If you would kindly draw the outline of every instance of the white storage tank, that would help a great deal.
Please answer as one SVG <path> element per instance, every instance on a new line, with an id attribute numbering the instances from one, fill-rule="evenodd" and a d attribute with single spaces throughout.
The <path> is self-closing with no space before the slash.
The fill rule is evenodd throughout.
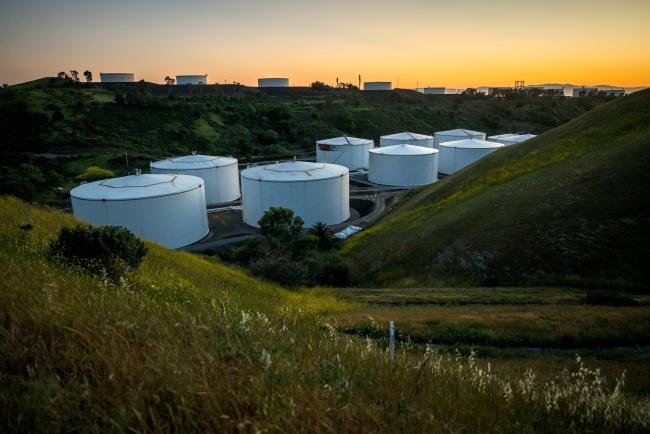
<path id="1" fill-rule="evenodd" d="M 125 227 L 139 237 L 156 242 L 168 248 L 179 248 L 195 242 L 203 238 L 209 232 L 206 210 L 204 183 L 200 177 L 181 175 L 150 174 L 139 174 L 82 184 L 70 191 L 74 216 L 91 224 Z"/>
<path id="2" fill-rule="evenodd" d="M 433 95 L 443 95 L 447 92 L 445 87 L 426 87 L 422 90 L 424 94 Z"/>
<path id="3" fill-rule="evenodd" d="M 473 139 L 465 139 L 467 140 L 449 141 L 440 143 L 439 148 L 440 153 L 439 162 L 439 172 L 445 174 L 449 175 L 471 164 L 485 156 L 505 146 L 498 143 L 483 140 Z"/>
<path id="4" fill-rule="evenodd" d="M 451 130 L 434 132 L 433 147 L 439 149 L 439 144 L 448 141 L 452 141 L 469 139 L 486 140 L 486 134 L 482 132 L 479 132 L 466 129 L 455 129 Z"/>
<path id="5" fill-rule="evenodd" d="M 287 78 L 280 78 L 277 77 L 273 78 L 259 78 L 258 81 L 258 87 L 289 87 L 289 79 Z"/>
<path id="6" fill-rule="evenodd" d="M 424 147 L 405 144 L 377 148 L 370 151 L 368 180 L 376 184 L 411 187 L 430 184 L 437 181 L 438 165 L 438 150 Z"/>
<path id="7" fill-rule="evenodd" d="M 158 161 L 150 163 L 150 169 L 152 173 L 180 174 L 197 176 L 203 179 L 205 187 L 206 202 L 208 206 L 234 201 L 240 197 L 238 162 L 236 158 L 193 154 L 185 156 Z"/>
<path id="8" fill-rule="evenodd" d="M 537 136 L 533 134 L 515 134 L 509 133 L 511 134 L 505 134 L 490 136 L 489 135 L 488 140 L 494 142 L 502 144 L 508 146 L 519 143 L 523 142 Z"/>
<path id="9" fill-rule="evenodd" d="M 363 169 L 368 169 L 368 155 L 370 150 L 375 146 L 373 140 L 343 136 L 329 139 L 320 140 L 316 142 L 316 158 L 318 163 L 328 163 L 341 165 L 346 167 L 351 171 Z"/>
<path id="10" fill-rule="evenodd" d="M 392 82 L 386 81 L 379 81 L 377 82 L 364 82 L 363 86 L 363 90 L 367 91 L 388 90 L 392 90 Z"/>
<path id="11" fill-rule="evenodd" d="M 184 85 L 191 84 L 193 85 L 208 84 L 208 77 L 207 73 L 202 75 L 176 75 L 176 85 Z"/>
<path id="12" fill-rule="evenodd" d="M 407 144 L 431 148 L 433 147 L 433 138 L 432 136 L 408 132 L 403 132 L 394 134 L 382 136 L 380 138 L 380 147 L 391 146 L 399 144 Z"/>
<path id="13" fill-rule="evenodd" d="M 329 225 L 341 223 L 350 217 L 349 204 L 349 170 L 345 167 L 333 164 L 292 161 L 249 168 L 241 172 L 243 218 L 244 222 L 252 226 L 259 227 L 258 222 L 266 211 L 273 207 L 289 208 L 304 220 L 306 227 L 310 227 L 319 221 Z"/>
<path id="14" fill-rule="evenodd" d="M 101 83 L 112 83 L 131 82 L 135 81 L 134 77 L 134 73 L 108 73 L 100 72 L 100 79 Z"/>

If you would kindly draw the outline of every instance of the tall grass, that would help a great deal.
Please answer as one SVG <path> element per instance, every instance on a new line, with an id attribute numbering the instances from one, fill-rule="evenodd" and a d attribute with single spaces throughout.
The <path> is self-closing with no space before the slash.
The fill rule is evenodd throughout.
<path id="1" fill-rule="evenodd" d="M 5 432 L 111 431 L 344 432 L 650 432 L 648 404 L 626 398 L 622 380 L 607 384 L 601 374 L 580 364 L 551 381 L 539 380 L 533 372 L 511 377 L 480 368 L 474 357 L 449 356 L 428 351 L 415 357 L 405 350 L 391 364 L 383 347 L 341 335 L 318 319 L 321 315 L 347 309 L 348 305 L 321 291 L 310 293 L 291 292 L 251 278 L 240 271 L 184 253 L 169 251 L 153 245 L 141 268 L 120 288 L 76 270 L 47 262 L 44 248 L 62 224 L 73 224 L 71 217 L 39 208 L 33 211 L 33 230 L 19 229 L 25 215 L 23 202 L 0 198 L 0 429 Z"/>

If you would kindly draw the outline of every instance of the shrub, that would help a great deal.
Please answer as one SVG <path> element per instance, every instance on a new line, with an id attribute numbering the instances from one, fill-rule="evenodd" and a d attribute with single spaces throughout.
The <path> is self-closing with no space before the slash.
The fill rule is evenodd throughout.
<path id="1" fill-rule="evenodd" d="M 84 172 L 75 178 L 79 181 L 92 181 L 101 179 L 105 179 L 109 178 L 114 177 L 114 173 L 112 171 L 95 166 L 89 166 Z"/>
<path id="2" fill-rule="evenodd" d="M 52 241 L 49 246 L 48 255 L 50 259 L 62 261 L 74 266 L 78 266 L 92 274 L 106 277 L 111 281 L 116 284 L 127 275 L 130 270 L 138 268 L 147 252 L 147 249 L 142 241 L 125 228 L 112 226 L 95 227 L 79 225 L 73 228 L 62 228 L 57 239 Z"/>
<path id="3" fill-rule="evenodd" d="M 279 139 L 278 133 L 273 130 L 262 130 L 257 133 L 257 140 L 259 144 L 265 145 L 269 145 L 278 143 Z"/>
<path id="4" fill-rule="evenodd" d="M 52 114 L 52 121 L 55 122 L 59 122 L 63 120 L 64 118 L 64 114 L 59 110 L 55 110 Z"/>
<path id="5" fill-rule="evenodd" d="M 254 274 L 279 283 L 286 286 L 297 286 L 302 285 L 307 281 L 308 271 L 304 263 L 292 260 L 286 257 L 281 256 L 279 257 L 269 257 L 258 260 L 251 265 L 251 270 Z"/>

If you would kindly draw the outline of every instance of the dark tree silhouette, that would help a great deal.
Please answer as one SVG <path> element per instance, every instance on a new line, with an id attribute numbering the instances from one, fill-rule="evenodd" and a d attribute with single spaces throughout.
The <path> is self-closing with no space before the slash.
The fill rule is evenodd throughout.
<path id="1" fill-rule="evenodd" d="M 92 72 L 88 70 L 85 70 L 83 74 L 87 83 L 91 83 L 93 81 Z"/>

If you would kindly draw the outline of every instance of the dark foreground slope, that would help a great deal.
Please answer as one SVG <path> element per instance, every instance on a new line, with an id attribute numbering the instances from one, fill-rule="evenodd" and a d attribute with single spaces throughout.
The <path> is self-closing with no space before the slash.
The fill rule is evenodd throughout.
<path id="1" fill-rule="evenodd" d="M 548 283 L 645 287 L 649 275 L 647 257 L 649 241 L 650 139 L 650 91 L 646 90 L 606 104 L 528 142 L 499 151 L 470 167 L 431 186 L 414 191 L 411 196 L 376 225 L 348 242 L 345 251 L 358 270 L 374 283 L 384 285 L 434 285 L 439 283 L 530 284 Z"/>
<path id="2" fill-rule="evenodd" d="M 71 216 L 39 208 L 31 210 L 33 229 L 20 228 L 29 208 L 17 200 L 0 197 L 0 432 L 266 432 L 270 433 L 393 432 L 602 432 L 647 432 L 650 422 L 647 403 L 623 392 L 617 381 L 577 364 L 573 369 L 545 379 L 538 374 L 490 370 L 475 360 L 440 353 L 399 351 L 393 364 L 382 345 L 338 335 L 332 326 L 319 326 L 321 315 L 344 311 L 351 306 L 320 291 L 294 292 L 248 277 L 241 271 L 186 253 L 167 250 L 152 244 L 143 264 L 119 288 L 45 259 L 48 240 L 54 237 L 61 226 L 75 224 Z"/>

